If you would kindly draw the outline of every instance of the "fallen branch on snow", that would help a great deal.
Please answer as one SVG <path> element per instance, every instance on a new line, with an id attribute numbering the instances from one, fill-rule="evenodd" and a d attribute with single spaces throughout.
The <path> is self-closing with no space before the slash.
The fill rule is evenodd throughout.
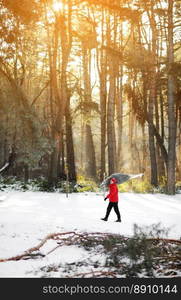
<path id="1" fill-rule="evenodd" d="M 59 236 L 72 235 L 77 237 L 77 239 L 81 239 L 81 238 L 85 240 L 86 238 L 87 240 L 86 235 L 102 235 L 104 236 L 108 234 L 100 233 L 90 233 L 80 234 L 73 231 L 69 232 L 59 233 L 53 233 L 46 236 L 38 245 L 27 250 L 23 253 L 19 255 L 8 258 L 0 259 L 0 262 L 4 262 L 14 260 L 12 261 L 17 261 L 21 259 L 27 258 L 28 254 L 30 256 L 34 256 L 38 255 L 45 256 L 49 254 L 59 247 L 62 246 L 62 242 L 65 241 L 69 240 L 70 241 L 71 237 L 62 240 L 60 245 L 57 246 L 51 250 L 45 255 L 39 253 L 37 254 L 32 255 L 32 252 L 38 251 L 49 239 L 53 239 L 56 240 Z M 70 244 L 70 242 L 68 243 Z M 64 242 L 63 244 L 65 244 Z M 74 240 L 75 242 L 75 239 Z"/>
<path id="2" fill-rule="evenodd" d="M 96 279 L 98 277 L 103 277 L 103 276 L 107 277 L 109 276 L 115 278 L 116 278 L 116 272 L 112 271 L 93 271 L 89 272 L 83 273 L 74 274 L 73 278 L 74 278 L 78 277 L 85 278 L 87 276 L 92 275 L 92 277 L 93 279 L 96 275 Z M 71 278 L 73 277 L 68 276 L 67 278 Z"/>
<path id="3" fill-rule="evenodd" d="M 71 231 L 69 232 L 59 233 L 53 233 L 46 236 L 38 245 L 27 250 L 23 253 L 19 255 L 8 258 L 2 258 L 1 257 L 0 262 L 12 261 L 10 260 L 17 261 L 23 259 L 28 259 L 37 256 L 41 256 L 43 257 L 51 253 L 63 245 L 71 245 L 71 244 L 76 242 L 77 241 L 89 241 L 91 236 L 105 237 L 109 237 L 112 235 L 109 233 L 103 233 L 99 232 L 91 233 L 84 233 L 82 234 Z M 55 247 L 51 250 L 45 254 L 40 253 L 40 252 L 36 253 L 32 253 L 38 251 L 49 239 L 58 240 L 57 242 L 59 245 Z M 148 241 L 159 242 L 172 243 L 177 244 L 181 244 L 181 240 L 172 239 L 156 238 L 150 238 L 146 240 Z M 66 238 L 63 238 L 59 243 L 60 237 L 68 235 L 70 236 Z M 116 235 L 127 240 L 130 238 L 126 237 Z"/>
<path id="4" fill-rule="evenodd" d="M 14 260 L 16 261 L 21 259 L 27 256 L 27 255 L 31 255 L 32 252 L 37 251 L 50 239 L 55 239 L 55 237 L 62 236 L 66 235 L 75 234 L 75 232 L 67 232 L 63 233 L 53 233 L 48 235 L 36 246 L 29 249 L 22 254 L 8 258 L 2 259 L 0 259 L 0 262 L 4 262 Z"/>
<path id="5" fill-rule="evenodd" d="M 160 241 L 168 243 L 181 244 L 181 240 L 172 239 L 160 238 L 150 238 L 146 240 L 149 241 L 156 241 L 154 242 L 158 241 L 156 242 L 162 242 Z"/>

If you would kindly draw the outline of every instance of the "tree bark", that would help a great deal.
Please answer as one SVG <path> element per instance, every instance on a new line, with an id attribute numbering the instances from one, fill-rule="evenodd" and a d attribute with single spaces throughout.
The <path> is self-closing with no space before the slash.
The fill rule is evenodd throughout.
<path id="1" fill-rule="evenodd" d="M 85 116 L 84 120 L 85 124 L 85 172 L 87 177 L 90 178 L 96 179 L 97 175 L 96 174 L 96 162 L 95 149 L 94 145 L 90 119 L 91 117 L 91 101 L 92 103 L 91 89 L 90 67 L 91 56 L 90 49 L 87 49 L 86 45 L 82 42 L 83 61 L 84 89 L 84 110 Z"/>
<path id="2" fill-rule="evenodd" d="M 100 177 L 100 181 L 103 181 L 105 173 L 106 173 L 106 153 L 105 149 L 106 145 L 106 117 L 107 97 L 107 90 L 106 86 L 107 72 L 106 70 L 107 66 L 107 62 L 105 54 L 103 48 L 101 51 L 101 56 L 100 63 L 101 67 L 100 74 L 100 108 L 101 128 L 101 158 Z"/>
<path id="3" fill-rule="evenodd" d="M 115 125 L 114 121 L 115 111 L 115 80 L 114 73 L 112 69 L 112 66 L 110 66 L 111 71 L 110 72 L 110 85 L 108 98 L 107 115 L 107 131 L 108 151 L 108 166 L 109 174 L 115 173 L 117 169 L 116 154 L 116 144 Z"/>
<path id="4" fill-rule="evenodd" d="M 72 119 L 70 109 L 70 96 L 69 98 L 66 107 L 66 112 L 65 116 L 66 120 L 66 152 L 67 162 L 68 176 L 70 182 L 76 182 L 76 174 L 75 163 L 74 146 L 73 142 L 72 123 Z"/>
<path id="5" fill-rule="evenodd" d="M 116 86 L 116 81 L 118 66 L 117 59 L 112 51 L 111 50 L 113 49 L 108 49 L 107 52 L 108 57 L 109 77 L 109 91 L 108 95 L 107 116 L 107 132 L 108 154 L 108 170 L 109 174 L 115 173 L 117 170 L 117 162 L 116 147 L 116 143 L 115 122 L 115 108 Z M 112 43 L 111 36 L 111 20 L 109 17 L 107 21 L 108 22 L 107 27 L 107 46 L 110 47 Z M 115 18 L 114 20 L 114 33 L 113 31 L 114 41 L 113 41 L 115 44 L 115 38 L 116 34 L 115 27 Z"/>
<path id="6" fill-rule="evenodd" d="M 123 163 L 122 148 L 122 143 L 123 125 L 123 87 L 123 65 L 121 65 L 120 68 L 120 78 L 117 78 L 117 92 L 116 103 L 117 121 L 118 126 L 117 133 L 117 138 L 118 142 L 117 151 L 118 165 L 118 169 L 120 170 L 124 162 Z"/>
<path id="7" fill-rule="evenodd" d="M 156 29 L 156 25 L 153 8 L 153 2 L 151 5 L 151 12 L 147 11 L 148 16 L 150 21 L 150 25 L 152 34 L 152 47 L 151 52 L 152 58 L 150 70 L 150 92 L 149 99 L 148 112 L 149 118 L 152 124 L 154 121 L 154 117 L 153 119 L 154 113 L 154 109 L 156 106 L 156 99 L 157 95 L 156 84 L 156 74 L 157 76 L 156 69 L 156 46 L 157 48 L 156 41 L 157 34 Z M 153 130 L 152 125 L 151 127 L 149 123 L 149 147 L 150 151 L 151 171 L 151 184 L 155 186 L 158 186 L 158 172 L 156 155 L 155 142 Z"/>
<path id="8" fill-rule="evenodd" d="M 176 154 L 176 118 L 175 107 L 174 86 L 174 77 L 172 68 L 174 61 L 174 57 L 173 36 L 173 6 L 174 2 L 173 0 L 169 0 L 168 3 L 168 155 L 167 176 L 167 190 L 168 194 L 173 195 L 175 194 L 175 176 Z"/>

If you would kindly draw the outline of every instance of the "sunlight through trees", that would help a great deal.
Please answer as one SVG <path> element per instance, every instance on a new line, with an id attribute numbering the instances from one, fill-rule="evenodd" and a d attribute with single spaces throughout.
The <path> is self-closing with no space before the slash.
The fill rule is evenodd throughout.
<path id="1" fill-rule="evenodd" d="M 172 0 L 105 0 L 31 0 L 0 0 L 0 118 L 1 122 L 0 169 L 7 163 L 10 153 L 15 153 L 13 162 L 1 172 L 2 176 L 14 176 L 25 179 L 45 177 L 52 186 L 61 180 L 68 180 L 75 183 L 80 175 L 99 183 L 106 176 L 114 172 L 129 173 L 143 173 L 153 186 L 164 185 L 167 193 L 174 194 L 176 182 L 181 182 L 181 98 L 180 27 L 181 1 Z"/>

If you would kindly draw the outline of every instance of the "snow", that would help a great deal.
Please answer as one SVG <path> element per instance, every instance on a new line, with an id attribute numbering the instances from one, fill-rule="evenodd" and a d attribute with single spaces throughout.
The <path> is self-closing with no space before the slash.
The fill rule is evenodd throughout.
<path id="1" fill-rule="evenodd" d="M 32 247 L 37 246 L 49 233 L 66 232 L 70 231 L 91 233 L 96 232 L 114 233 L 123 235 L 128 237 L 133 235 L 133 225 L 136 224 L 140 226 L 149 226 L 160 223 L 162 227 L 169 229 L 168 237 L 178 239 L 180 238 L 181 218 L 181 194 L 170 196 L 162 194 L 146 194 L 124 193 L 119 193 L 119 206 L 122 219 L 122 223 L 115 223 L 116 217 L 114 210 L 111 213 L 108 222 L 100 220 L 105 214 L 108 202 L 103 200 L 103 194 L 90 192 L 84 193 L 73 193 L 68 195 L 61 193 L 57 193 L 9 191 L 0 191 L 0 259 L 15 256 L 21 254 Z M 60 276 L 55 266 L 58 264 L 62 266 L 68 264 L 85 260 L 95 261 L 104 261 L 105 258 L 95 251 L 92 255 L 83 248 L 76 245 L 66 245 L 60 246 L 53 252 L 50 251 L 57 246 L 56 240 L 48 240 L 41 249 L 41 253 L 47 256 L 34 259 L 0 262 L 0 277 L 40 277 L 44 275 L 44 270 L 48 267 L 52 267 L 50 271 L 50 277 Z M 82 267 L 81 271 L 87 271 L 85 267 Z M 64 272 L 60 275 L 64 278 Z"/>

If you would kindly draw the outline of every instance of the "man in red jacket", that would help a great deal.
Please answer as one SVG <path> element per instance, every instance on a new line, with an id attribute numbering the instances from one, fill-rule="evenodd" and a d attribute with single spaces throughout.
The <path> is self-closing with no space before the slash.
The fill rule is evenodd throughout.
<path id="1" fill-rule="evenodd" d="M 109 189 L 109 194 L 105 197 L 104 201 L 105 200 L 108 198 L 109 198 L 109 203 L 107 209 L 106 216 L 101 220 L 107 221 L 112 208 L 114 208 L 114 210 L 117 216 L 117 218 L 116 222 L 121 222 L 121 218 L 118 206 L 118 189 L 116 184 L 116 180 L 117 179 L 113 178 L 110 180 Z"/>

